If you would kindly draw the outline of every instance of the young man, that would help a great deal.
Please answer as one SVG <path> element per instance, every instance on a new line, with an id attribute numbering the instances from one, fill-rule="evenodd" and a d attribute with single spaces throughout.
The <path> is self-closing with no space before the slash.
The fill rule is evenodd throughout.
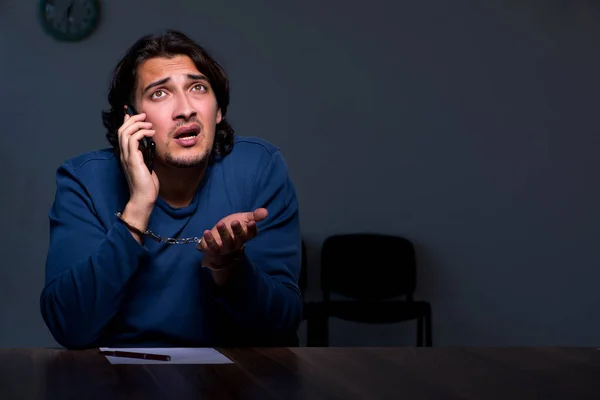
<path id="1" fill-rule="evenodd" d="M 133 45 L 115 69 L 109 95 L 110 110 L 102 114 L 107 136 L 113 148 L 87 153 L 67 161 L 58 168 L 56 197 L 50 212 L 50 242 L 47 256 L 45 286 L 41 295 L 41 313 L 54 339 L 66 348 L 178 346 L 275 346 L 296 344 L 296 333 L 301 320 L 301 297 L 298 285 L 301 257 L 301 241 L 296 194 L 279 149 L 260 139 L 236 137 L 225 118 L 229 101 L 229 81 L 223 70 L 201 47 L 180 32 L 170 31 L 158 36 L 146 36 Z M 143 138 L 150 138 L 156 143 L 151 173 L 139 145 Z"/>

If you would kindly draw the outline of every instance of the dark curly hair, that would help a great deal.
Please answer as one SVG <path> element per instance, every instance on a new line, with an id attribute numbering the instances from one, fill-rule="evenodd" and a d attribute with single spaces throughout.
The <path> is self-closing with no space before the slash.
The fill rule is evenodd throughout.
<path id="1" fill-rule="evenodd" d="M 146 35 L 133 44 L 115 68 L 112 76 L 108 98 L 110 109 L 102 112 L 103 124 L 107 130 L 106 137 L 117 153 L 119 152 L 118 129 L 123 123 L 125 113 L 124 105 L 134 103 L 137 80 L 137 69 L 143 62 L 156 57 L 172 57 L 180 55 L 187 55 L 201 72 L 207 77 L 214 91 L 222 116 L 221 122 L 217 124 L 211 156 L 211 160 L 215 157 L 222 157 L 230 153 L 233 148 L 234 138 L 234 130 L 225 118 L 230 99 L 229 94 L 229 80 L 223 68 L 210 56 L 206 50 L 183 33 L 173 30 L 167 30 L 166 32 L 154 35 Z"/>

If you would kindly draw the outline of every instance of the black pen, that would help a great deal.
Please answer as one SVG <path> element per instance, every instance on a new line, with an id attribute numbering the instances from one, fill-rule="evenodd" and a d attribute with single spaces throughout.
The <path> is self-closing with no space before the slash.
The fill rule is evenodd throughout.
<path id="1" fill-rule="evenodd" d="M 141 353 L 122 351 L 101 351 L 100 353 L 106 356 L 123 357 L 141 359 L 155 360 L 162 361 L 170 361 L 172 356 L 167 355 L 157 354 Z"/>

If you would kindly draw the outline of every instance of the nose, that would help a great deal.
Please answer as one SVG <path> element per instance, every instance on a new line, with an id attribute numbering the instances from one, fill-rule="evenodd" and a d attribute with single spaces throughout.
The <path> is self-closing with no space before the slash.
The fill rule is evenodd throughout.
<path id="1" fill-rule="evenodd" d="M 175 105 L 173 117 L 175 119 L 183 119 L 187 120 L 195 116 L 196 116 L 196 112 L 191 103 L 185 94 L 180 95 L 176 102 L 176 107 Z"/>

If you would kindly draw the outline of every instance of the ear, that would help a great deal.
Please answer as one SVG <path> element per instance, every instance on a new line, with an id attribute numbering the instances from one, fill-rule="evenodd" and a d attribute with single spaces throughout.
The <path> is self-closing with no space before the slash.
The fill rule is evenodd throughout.
<path id="1" fill-rule="evenodd" d="M 222 120 L 222 115 L 220 107 L 217 112 L 216 119 L 216 124 L 219 124 Z"/>

